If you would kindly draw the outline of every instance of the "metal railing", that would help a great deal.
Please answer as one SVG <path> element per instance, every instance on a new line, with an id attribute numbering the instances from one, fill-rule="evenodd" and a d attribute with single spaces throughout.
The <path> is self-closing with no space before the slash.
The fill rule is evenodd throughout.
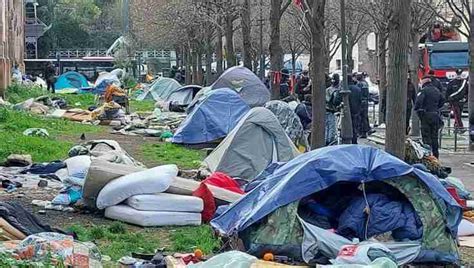
<path id="1" fill-rule="evenodd" d="M 79 59 L 85 57 L 107 57 L 107 49 L 77 49 L 75 50 L 66 50 L 50 51 L 47 58 L 55 59 L 58 53 L 61 58 Z M 136 58 L 140 58 L 144 59 L 149 58 L 159 58 L 168 59 L 172 57 L 172 54 L 170 50 L 146 50 L 142 51 L 136 51 L 134 57 Z"/>

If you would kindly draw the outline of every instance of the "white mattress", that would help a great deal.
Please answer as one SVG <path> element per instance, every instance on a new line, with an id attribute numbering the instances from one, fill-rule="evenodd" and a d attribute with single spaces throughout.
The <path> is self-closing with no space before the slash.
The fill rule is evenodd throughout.
<path id="1" fill-rule="evenodd" d="M 203 211 L 203 200 L 197 197 L 191 196 L 178 195 L 166 193 L 159 193 L 155 194 L 137 195 L 131 197 L 126 200 L 126 204 L 131 207 L 138 210 L 149 211 L 163 211 L 186 212 L 195 212 L 199 213 Z"/>
<path id="2" fill-rule="evenodd" d="M 143 194 L 152 194 L 166 191 L 169 187 L 174 177 L 176 177 L 178 173 L 178 169 L 176 165 L 164 165 L 126 175 L 110 182 L 99 192 L 97 199 L 97 208 L 101 209 L 121 203 L 131 196 Z"/>
<path id="3" fill-rule="evenodd" d="M 201 225 L 201 213 L 180 212 L 158 211 L 140 211 L 126 205 L 115 205 L 117 206 L 112 206 L 105 209 L 105 217 L 112 219 L 121 221 L 137 225 L 144 227 L 165 226 L 176 225 L 174 226 L 193 225 Z"/>

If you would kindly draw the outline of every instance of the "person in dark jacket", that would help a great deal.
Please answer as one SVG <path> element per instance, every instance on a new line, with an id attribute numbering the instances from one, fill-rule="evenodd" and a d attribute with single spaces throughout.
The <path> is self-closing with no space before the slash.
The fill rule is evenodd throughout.
<path id="1" fill-rule="evenodd" d="M 456 78 L 450 81 L 447 86 L 446 95 L 446 99 L 450 104 L 452 112 L 453 111 L 455 120 L 454 125 L 456 131 L 463 131 L 464 126 L 462 120 L 462 111 L 465 103 L 467 99 L 468 89 L 468 83 L 467 79 L 462 78 L 462 74 L 463 70 L 459 68 L 456 72 Z"/>
<path id="2" fill-rule="evenodd" d="M 432 70 L 430 70 L 429 73 L 428 73 L 431 80 L 431 84 L 437 88 L 442 93 L 446 92 L 445 91 L 445 89 L 439 79 L 435 76 L 435 72 Z"/>
<path id="3" fill-rule="evenodd" d="M 325 126 L 325 139 L 326 145 L 329 145 L 335 141 L 337 134 L 336 118 L 335 113 L 339 111 L 339 107 L 342 102 L 342 97 L 340 93 L 340 76 L 336 73 L 332 75 L 331 86 L 326 89 L 325 101 L 326 101 Z"/>
<path id="4" fill-rule="evenodd" d="M 51 93 L 55 93 L 55 88 L 56 72 L 54 64 L 51 62 L 47 64 L 44 71 L 44 75 L 47 85 L 47 90 L 50 91 L 51 89 Z"/>
<path id="5" fill-rule="evenodd" d="M 415 105 L 415 109 L 421 121 L 421 131 L 423 143 L 430 145 L 434 156 L 439 158 L 439 130 L 442 126 L 442 121 L 439 109 L 443 107 L 445 99 L 443 95 L 439 90 L 432 82 L 430 77 L 424 77 L 421 82 L 422 87 L 416 98 Z"/>
<path id="6" fill-rule="evenodd" d="M 352 140 L 352 144 L 357 144 L 358 132 L 359 127 L 360 123 L 360 115 L 362 107 L 362 93 L 361 89 L 357 86 L 353 76 L 349 75 L 348 76 L 348 83 L 349 87 L 348 88 L 351 93 L 350 92 L 349 99 L 349 104 L 352 121 L 353 135 Z"/>
<path id="7" fill-rule="evenodd" d="M 407 86 L 407 97 L 406 116 L 406 134 L 408 135 L 410 131 L 410 120 L 414 103 L 415 103 L 416 97 L 416 92 L 415 87 L 412 81 L 410 76 L 408 77 Z"/>
<path id="8" fill-rule="evenodd" d="M 360 116 L 360 123 L 358 131 L 359 136 L 362 138 L 367 138 L 367 135 L 370 130 L 369 115 L 368 116 L 369 110 L 368 112 L 369 104 L 369 86 L 367 82 L 366 82 L 362 73 L 360 73 L 356 75 L 357 82 L 357 86 L 361 89 L 361 108 L 359 118 Z"/>
<path id="9" fill-rule="evenodd" d="M 296 85 L 295 92 L 297 95 L 299 100 L 302 101 L 304 100 L 304 96 L 307 94 L 311 94 L 311 87 L 310 83 L 309 74 L 307 70 L 304 70 L 302 73 L 301 77 L 298 80 Z"/>
<path id="10" fill-rule="evenodd" d="M 282 69 L 281 71 L 280 90 L 280 99 L 282 99 L 288 97 L 290 93 L 289 80 L 290 75 L 289 74 L 289 70 L 287 69 Z"/>
<path id="11" fill-rule="evenodd" d="M 304 99 L 301 103 L 296 106 L 295 112 L 299 118 L 303 126 L 304 131 L 305 130 L 309 130 L 311 125 L 312 119 L 312 106 L 311 99 L 312 95 L 309 94 L 305 95 Z"/>

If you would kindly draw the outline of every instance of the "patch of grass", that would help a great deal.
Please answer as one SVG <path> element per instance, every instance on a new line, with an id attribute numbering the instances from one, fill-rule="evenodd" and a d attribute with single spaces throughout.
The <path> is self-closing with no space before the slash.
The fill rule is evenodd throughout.
<path id="1" fill-rule="evenodd" d="M 42 96 L 48 94 L 45 90 L 44 92 L 43 89 L 39 87 L 28 87 L 17 84 L 14 84 L 8 88 L 6 92 L 6 100 L 13 104 L 19 103 L 31 98 L 34 98 Z"/>
<path id="2" fill-rule="evenodd" d="M 138 230 L 127 230 L 126 225 L 117 222 L 107 226 L 94 226 L 72 225 L 68 229 L 76 233 L 80 241 L 93 241 L 99 248 L 101 254 L 110 256 L 112 260 L 117 260 L 124 256 L 130 256 L 132 252 L 148 254 L 153 254 L 159 248 L 165 246 L 165 251 L 170 252 L 191 252 L 196 248 L 200 248 L 206 254 L 212 253 L 220 247 L 220 241 L 214 237 L 211 227 L 206 225 L 195 227 L 182 227 L 153 229 L 145 228 Z M 168 234 L 172 245 L 163 244 L 168 239 L 165 234 Z M 119 232 L 115 231 L 123 230 Z"/>
<path id="3" fill-rule="evenodd" d="M 140 101 L 134 100 L 130 100 L 130 106 L 132 111 L 137 112 L 145 112 L 149 111 L 150 112 L 154 110 L 155 108 L 155 102 L 151 100 L 146 100 Z"/>
<path id="4" fill-rule="evenodd" d="M 53 96 L 62 98 L 66 100 L 68 107 L 76 108 L 80 108 L 86 110 L 91 106 L 97 105 L 96 104 L 95 95 L 91 94 L 56 94 Z"/>
<path id="5" fill-rule="evenodd" d="M 202 225 L 198 227 L 182 227 L 171 233 L 172 249 L 177 252 L 191 252 L 197 248 L 201 249 L 205 254 L 209 254 L 219 249 L 220 245 L 220 240 L 214 236 L 213 231 L 211 227 L 207 225 Z"/>
<path id="6" fill-rule="evenodd" d="M 23 112 L 10 110 L 5 108 L 0 108 L 0 162 L 3 162 L 8 155 L 13 154 L 32 154 L 33 161 L 40 162 L 61 159 L 67 156 L 67 153 L 73 144 L 68 142 L 57 140 L 58 136 L 75 136 L 79 137 L 82 133 L 90 133 L 99 131 L 100 127 L 79 124 L 74 122 L 68 121 L 61 119 L 53 119 L 36 116 Z M 44 128 L 49 132 L 50 137 L 46 138 L 25 136 L 21 133 L 28 128 Z"/>
<path id="7" fill-rule="evenodd" d="M 141 149 L 143 154 L 143 158 L 147 160 L 154 161 L 160 164 L 176 164 L 179 168 L 186 169 L 194 169 L 199 167 L 202 161 L 205 157 L 205 152 L 200 150 L 188 149 L 184 147 L 170 143 L 157 143 L 152 145 L 147 144 L 143 145 Z"/>

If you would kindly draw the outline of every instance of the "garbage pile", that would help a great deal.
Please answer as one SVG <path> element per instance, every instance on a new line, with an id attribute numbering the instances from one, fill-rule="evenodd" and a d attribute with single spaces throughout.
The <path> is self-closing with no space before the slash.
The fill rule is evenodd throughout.
<path id="1" fill-rule="evenodd" d="M 75 241 L 73 237 L 64 233 L 62 230 L 56 229 L 44 224 L 37 218 L 26 210 L 19 204 L 12 202 L 0 202 L 0 253 L 7 254 L 17 259 L 37 262 L 49 260 L 53 263 L 61 262 L 64 266 L 85 267 L 101 267 L 101 256 L 96 246 L 92 243 L 82 243 Z"/>

